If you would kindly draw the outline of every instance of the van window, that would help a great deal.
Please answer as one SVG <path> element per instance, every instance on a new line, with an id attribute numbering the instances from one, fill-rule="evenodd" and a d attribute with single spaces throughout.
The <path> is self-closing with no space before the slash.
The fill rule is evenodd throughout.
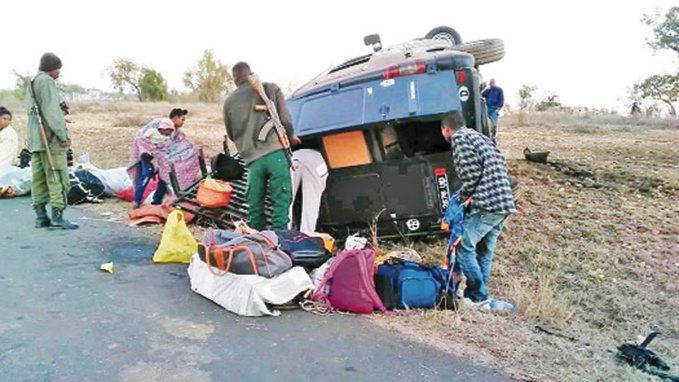
<path id="1" fill-rule="evenodd" d="M 330 74 L 358 65 L 368 62 L 372 56 L 372 54 L 361 56 L 349 60 L 331 69 L 328 73 L 329 74 Z"/>
<path id="2" fill-rule="evenodd" d="M 363 131 L 353 131 L 325 136 L 323 138 L 323 143 L 329 166 L 332 169 L 369 164 L 372 162 L 370 154 Z"/>
<path id="3" fill-rule="evenodd" d="M 446 142 L 441 133 L 440 126 L 440 120 L 434 120 L 432 121 L 413 121 L 391 125 L 391 124 L 381 127 L 379 135 L 386 159 L 389 160 L 401 159 L 405 157 L 412 157 L 416 155 L 421 155 L 425 156 L 443 152 L 450 152 L 450 144 Z"/>

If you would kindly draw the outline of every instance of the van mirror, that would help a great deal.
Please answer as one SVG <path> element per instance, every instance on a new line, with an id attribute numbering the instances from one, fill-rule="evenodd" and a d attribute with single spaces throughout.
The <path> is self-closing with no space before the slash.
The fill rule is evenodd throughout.
<path id="1" fill-rule="evenodd" d="M 379 34 L 373 34 L 364 37 L 364 44 L 367 46 L 372 46 L 375 52 L 376 52 L 382 49 L 381 39 L 380 38 Z"/>

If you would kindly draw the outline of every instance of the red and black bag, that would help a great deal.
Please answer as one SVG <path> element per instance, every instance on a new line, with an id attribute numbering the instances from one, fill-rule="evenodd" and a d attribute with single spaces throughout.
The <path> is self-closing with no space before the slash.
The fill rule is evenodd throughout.
<path id="1" fill-rule="evenodd" d="M 269 278 L 277 276 L 292 268 L 292 261 L 286 253 L 279 249 L 276 236 L 272 238 L 263 233 L 239 236 L 225 243 L 219 243 L 214 240 L 214 233 L 208 233 L 208 238 L 198 245 L 199 258 L 208 265 L 211 271 L 215 267 L 227 272 L 238 274 L 254 274 Z"/>

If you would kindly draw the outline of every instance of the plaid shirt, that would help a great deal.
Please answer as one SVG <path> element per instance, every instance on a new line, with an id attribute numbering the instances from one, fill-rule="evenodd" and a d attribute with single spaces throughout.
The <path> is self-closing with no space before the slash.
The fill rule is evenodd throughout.
<path id="1" fill-rule="evenodd" d="M 510 186 L 507 168 L 504 158 L 500 152 L 490 139 L 474 130 L 469 128 L 458 128 L 452 138 L 452 158 L 458 176 L 462 183 L 460 194 L 461 198 L 472 197 L 471 207 L 495 213 L 513 213 L 517 212 L 514 202 L 513 194 Z"/>

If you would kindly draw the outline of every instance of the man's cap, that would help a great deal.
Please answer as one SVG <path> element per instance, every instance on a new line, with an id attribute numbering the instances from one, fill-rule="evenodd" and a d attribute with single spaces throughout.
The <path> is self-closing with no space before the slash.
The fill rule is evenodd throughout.
<path id="1" fill-rule="evenodd" d="M 52 53 L 47 52 L 41 56 L 39 70 L 46 72 L 52 71 L 54 70 L 61 69 L 62 63 L 59 57 Z"/>

